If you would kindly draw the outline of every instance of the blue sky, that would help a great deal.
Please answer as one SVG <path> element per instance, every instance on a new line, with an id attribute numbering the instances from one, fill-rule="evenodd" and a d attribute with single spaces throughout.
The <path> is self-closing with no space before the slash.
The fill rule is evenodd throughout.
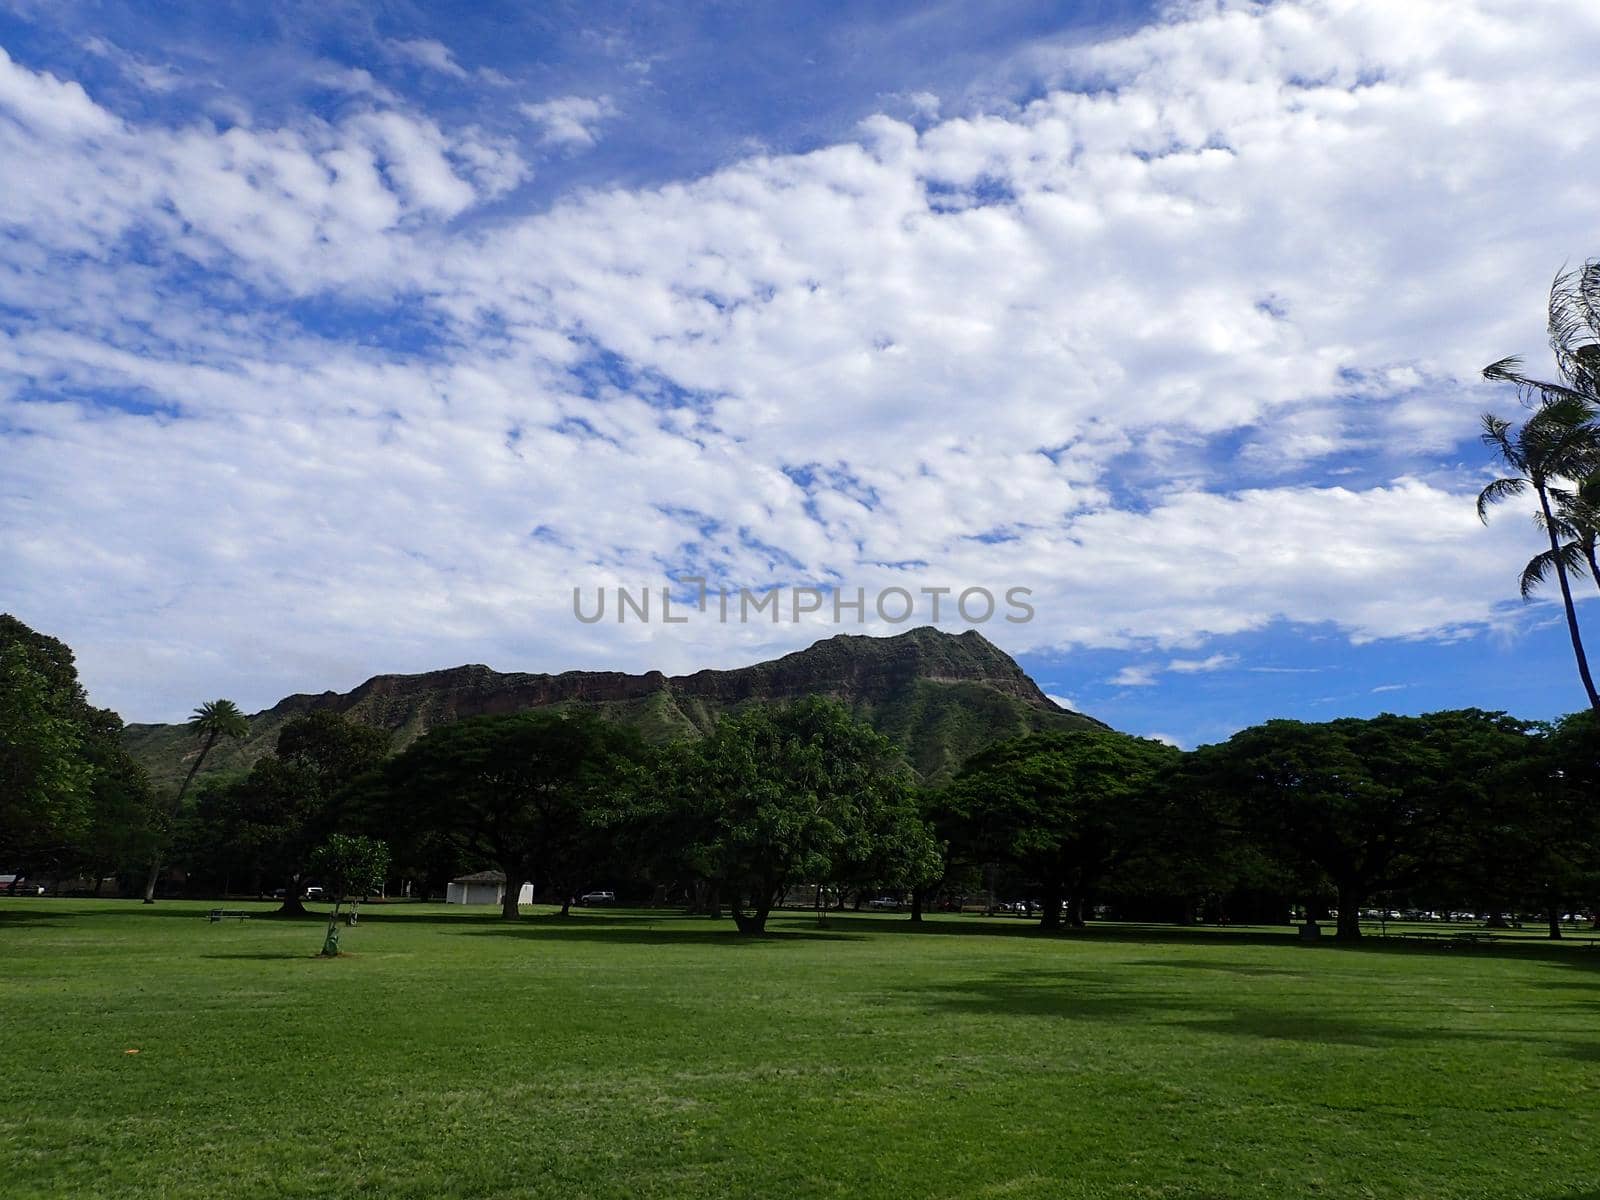
<path id="1" fill-rule="evenodd" d="M 1035 620 L 982 626 L 1053 694 L 1130 731 L 1197 745 L 1258 720 L 1476 705 L 1547 718 L 1582 704 L 1557 612 L 1516 598 L 1516 572 L 1538 544 L 1522 512 L 1479 526 L 1470 501 L 1490 467 L 1474 436 L 1477 412 L 1515 402 L 1477 379 L 1478 367 L 1511 352 L 1546 363 L 1540 311 L 1555 270 L 1593 254 L 1600 13 L 1544 2 L 1082 4 L 135 6 L 0 2 L 0 550 L 0 606 L 73 644 L 92 695 L 132 719 L 172 719 L 218 693 L 258 709 L 289 692 L 351 687 L 370 675 L 482 661 L 506 670 L 697 668 L 754 662 L 838 631 L 894 632 L 889 625 L 583 625 L 571 617 L 573 587 L 661 587 L 696 571 L 733 586 L 1032 588 Z"/>

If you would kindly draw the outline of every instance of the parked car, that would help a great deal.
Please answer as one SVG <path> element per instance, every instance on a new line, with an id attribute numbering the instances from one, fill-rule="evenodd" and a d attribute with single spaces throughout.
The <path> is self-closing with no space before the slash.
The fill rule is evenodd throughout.
<path id="1" fill-rule="evenodd" d="M 0 874 L 0 895 L 23 895 L 38 896 L 46 894 L 44 886 L 32 883 L 20 874 Z"/>
<path id="2" fill-rule="evenodd" d="M 578 899 L 578 903 L 583 906 L 612 905 L 616 903 L 616 897 L 613 891 L 605 890 L 585 892 Z"/>
<path id="3" fill-rule="evenodd" d="M 324 895 L 324 889 L 320 886 L 313 886 L 305 887 L 304 894 L 305 899 L 321 899 Z"/>
<path id="4" fill-rule="evenodd" d="M 893 897 L 881 896 L 868 901 L 867 907 L 879 910 L 899 910 L 901 901 Z"/>

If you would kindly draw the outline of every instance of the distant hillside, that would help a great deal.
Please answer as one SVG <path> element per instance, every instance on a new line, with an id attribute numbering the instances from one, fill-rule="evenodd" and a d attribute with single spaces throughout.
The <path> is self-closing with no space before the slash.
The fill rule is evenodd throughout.
<path id="1" fill-rule="evenodd" d="M 578 671 L 555 674 L 501 673 L 479 664 L 420 674 L 376 676 L 346 694 L 293 695 L 251 718 L 251 733 L 243 743 L 219 744 L 208 757 L 202 775 L 240 772 L 274 747 L 278 730 L 292 717 L 327 707 L 391 732 L 397 750 L 434 727 L 467 717 L 551 706 L 581 706 L 636 727 L 650 740 L 701 736 L 725 710 L 749 703 L 773 703 L 821 694 L 843 702 L 894 742 L 920 777 L 933 782 L 949 776 L 968 755 L 998 740 L 1041 728 L 1104 727 L 1100 721 L 1056 707 L 1015 661 L 974 630 L 952 635 L 926 626 L 887 638 L 840 634 L 774 660 L 732 670 L 705 670 L 683 676 Z M 183 725 L 133 724 L 126 727 L 126 745 L 160 783 L 176 786 L 197 748 Z"/>

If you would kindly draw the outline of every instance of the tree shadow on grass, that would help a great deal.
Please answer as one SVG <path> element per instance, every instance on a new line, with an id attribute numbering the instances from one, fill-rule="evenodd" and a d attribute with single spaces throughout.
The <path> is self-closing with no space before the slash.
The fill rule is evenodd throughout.
<path id="1" fill-rule="evenodd" d="M 321 956 L 313 951 L 241 953 L 209 953 L 198 955 L 203 959 L 246 961 L 315 961 Z"/>
<path id="2" fill-rule="evenodd" d="M 569 923 L 591 919 L 587 914 L 563 917 L 557 912 L 525 912 L 514 921 L 506 921 L 497 909 L 481 909 L 469 910 L 464 907 L 455 912 L 420 912 L 398 909 L 363 906 L 360 911 L 362 922 L 402 925 L 483 926 L 512 926 L 524 923 L 550 922 Z"/>
<path id="3" fill-rule="evenodd" d="M 506 936 L 553 942 L 565 941 L 622 944 L 754 946 L 796 942 L 840 942 L 865 940 L 866 934 L 834 928 L 793 928 L 802 922 L 778 921 L 760 935 L 741 935 L 728 919 L 701 919 L 691 923 L 677 915 L 654 918 L 647 915 L 620 917 L 605 915 L 563 918 L 552 916 L 508 922 L 495 918 L 475 924 L 467 933 L 479 936 Z"/>
<path id="4" fill-rule="evenodd" d="M 1455 1042 L 1526 1045 L 1586 1062 L 1600 1061 L 1600 1043 L 1553 1036 L 1475 1030 L 1403 1027 L 1379 1020 L 1332 1015 L 1314 1010 L 1294 1011 L 1292 995 L 1269 1007 L 1232 1004 L 1127 988 L 1126 977 L 1103 971 L 1053 972 L 1018 972 L 921 989 L 913 999 L 928 1011 L 977 1015 L 1000 1015 L 1090 1022 L 1155 1024 L 1244 1038 L 1381 1049 L 1395 1046 Z M 904 994 L 884 998 L 885 1003 L 908 1003 Z"/>
<path id="5" fill-rule="evenodd" d="M 54 927 L 64 925 L 66 914 L 45 914 L 5 909 L 0 909 L 0 929 L 31 927 Z"/>
<path id="6" fill-rule="evenodd" d="M 1284 967 L 1198 959 L 1173 958 L 1169 959 L 1147 959 L 1131 962 L 1127 965 L 1137 967 L 1172 968 L 1186 970 L 1209 971 L 1244 977 L 1267 977 L 1302 978 L 1310 975 L 1309 964 L 1302 963 L 1300 967 Z"/>
<path id="7" fill-rule="evenodd" d="M 111 918 L 116 919 L 132 917 L 183 920 L 205 919 L 210 910 L 219 908 L 248 912 L 252 919 L 277 918 L 277 902 L 233 901 L 214 901 L 210 902 L 184 901 L 158 902 L 154 905 L 146 906 L 136 900 L 128 900 L 119 904 L 86 912 L 81 910 L 66 914 L 73 917 Z M 318 916 L 325 921 L 327 913 L 317 914 L 309 909 L 306 916 Z"/>
<path id="8" fill-rule="evenodd" d="M 919 923 L 900 918 L 841 914 L 851 927 L 889 934 L 1035 938 L 1067 945 L 1078 943 L 1180 946 L 1199 948 L 1218 946 L 1271 946 L 1302 957 L 1305 964 L 1313 963 L 1318 953 L 1394 955 L 1415 958 L 1511 958 L 1546 961 L 1600 974 L 1600 950 L 1571 942 L 1509 938 L 1478 944 L 1458 944 L 1445 939 L 1434 940 L 1368 935 L 1355 942 L 1340 942 L 1327 935 L 1313 943 L 1301 943 L 1296 927 L 1231 929 L 1218 927 L 1095 921 L 1080 929 L 1043 930 L 1036 921 L 1005 923 L 1004 919 L 944 917 Z"/>

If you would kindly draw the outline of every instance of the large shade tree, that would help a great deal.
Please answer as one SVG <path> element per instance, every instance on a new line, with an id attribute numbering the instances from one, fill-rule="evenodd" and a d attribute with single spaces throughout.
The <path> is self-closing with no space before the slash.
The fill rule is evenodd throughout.
<path id="1" fill-rule="evenodd" d="M 644 750 L 636 734 L 587 712 L 537 710 L 509 715 L 476 717 L 434 729 L 393 759 L 385 769 L 381 793 L 369 802 L 405 827 L 413 839 L 432 834 L 454 842 L 463 858 L 485 860 L 504 873 L 506 884 L 501 914 L 509 920 L 519 917 L 519 885 L 527 880 L 560 897 L 564 913 L 587 868 L 607 850 L 606 819 L 618 809 L 617 796 L 634 785 Z"/>
<path id="2" fill-rule="evenodd" d="M 9 614 L 0 614 L 0 858 L 8 865 L 47 870 L 58 877 L 70 870 L 89 869 L 98 883 L 108 869 L 147 862 L 153 830 L 159 823 L 150 781 L 121 745 L 122 720 L 113 712 L 91 706 L 78 680 L 72 650 L 59 640 L 37 632 Z"/>
<path id="3" fill-rule="evenodd" d="M 1482 809 L 1488 792 L 1535 749 L 1527 725 L 1497 713 L 1463 710 L 1408 717 L 1349 718 L 1318 724 L 1279 719 L 1241 731 L 1225 743 L 1199 748 L 1185 768 L 1193 787 L 1208 791 L 1213 804 L 1234 809 L 1233 820 L 1242 833 L 1259 840 L 1295 868 L 1308 894 L 1330 886 L 1337 904 L 1337 935 L 1342 941 L 1360 938 L 1360 910 L 1374 894 L 1442 875 L 1471 813 Z"/>
<path id="4" fill-rule="evenodd" d="M 0 856 L 10 863 L 63 846 L 79 835 L 87 821 L 92 774 L 84 754 L 81 728 L 54 699 L 48 677 L 35 667 L 22 647 L 0 645 Z"/>
<path id="5" fill-rule="evenodd" d="M 840 703 L 811 697 L 788 706 L 754 705 L 723 718 L 709 736 L 685 752 L 667 756 L 670 768 L 660 782 L 659 803 L 668 826 L 681 838 L 680 852 L 687 869 L 710 882 L 728 907 L 740 934 L 762 934 L 773 905 L 792 885 L 859 880 L 864 873 L 878 873 L 888 884 L 909 887 L 938 874 L 937 850 L 910 797 L 907 771 L 887 739 L 853 717 Z"/>
<path id="6" fill-rule="evenodd" d="M 1178 750 L 1162 743 L 1102 730 L 1039 732 L 996 745 L 970 759 L 944 794 L 941 830 L 969 861 L 986 859 L 1013 865 L 1039 887 L 1042 927 L 1057 928 L 1065 915 L 1073 925 L 1083 925 L 1091 896 L 1112 871 L 1138 853 L 1155 834 L 1152 818 L 1159 812 L 1167 777 L 1182 757 Z"/>
<path id="7" fill-rule="evenodd" d="M 254 848 L 264 869 L 286 882 L 282 915 L 299 915 L 303 910 L 301 894 L 312 850 L 341 824 L 346 790 L 363 774 L 379 766 L 388 751 L 389 734 L 331 709 L 318 709 L 286 722 L 279 732 L 273 756 L 258 761 L 241 787 L 238 803 L 242 834 Z"/>

